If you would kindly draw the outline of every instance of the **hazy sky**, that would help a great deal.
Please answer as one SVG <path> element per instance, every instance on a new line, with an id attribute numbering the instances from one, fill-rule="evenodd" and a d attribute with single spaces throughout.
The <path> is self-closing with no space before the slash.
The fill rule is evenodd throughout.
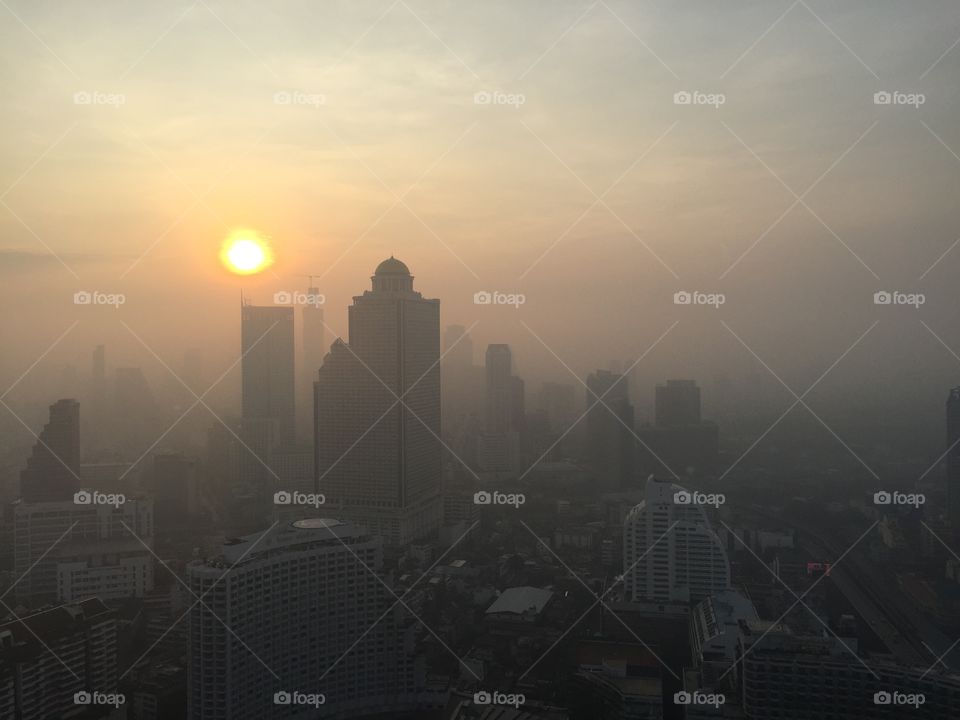
<path id="1" fill-rule="evenodd" d="M 0 4 L 0 301 L 1 383 L 5 389 L 78 320 L 17 390 L 26 393 L 48 369 L 70 362 L 86 367 L 92 346 L 107 341 L 112 365 L 141 365 L 154 378 L 165 371 L 133 334 L 176 368 L 185 347 L 204 347 L 212 380 L 239 356 L 237 303 L 240 287 L 263 304 L 278 290 L 304 287 L 308 272 L 319 276 L 331 328 L 345 333 L 346 305 L 364 288 L 376 263 L 391 252 L 407 262 L 426 296 L 442 298 L 443 323 L 473 324 L 478 352 L 488 342 L 511 342 L 524 372 L 573 382 L 561 360 L 580 375 L 611 360 L 631 362 L 674 326 L 638 368 L 649 381 L 677 376 L 769 379 L 783 409 L 793 401 L 750 350 L 800 394 L 879 321 L 809 398 L 873 392 L 940 407 L 949 385 L 960 384 L 960 247 L 950 250 L 960 237 L 960 6 L 953 0 L 598 2 L 425 2 L 421 0 L 322 2 L 65 2 L 5 0 Z M 278 262 L 256 279 L 230 276 L 216 259 L 222 240 L 235 227 L 252 227 L 270 238 Z M 926 294 L 922 308 L 876 306 L 872 296 L 878 289 Z M 73 305 L 77 289 L 125 294 L 121 309 Z M 521 309 L 473 305 L 478 289 L 525 294 Z M 721 308 L 674 305 L 679 289 L 726 295 Z M 875 92 L 923 94 L 920 106 L 875 104 Z M 721 106 L 675 103 L 682 91 L 723 96 Z"/>

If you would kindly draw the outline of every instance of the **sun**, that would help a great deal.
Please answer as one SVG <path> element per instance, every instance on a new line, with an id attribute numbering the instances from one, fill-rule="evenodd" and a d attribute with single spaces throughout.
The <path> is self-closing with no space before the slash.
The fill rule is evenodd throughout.
<path id="1" fill-rule="evenodd" d="M 263 237 L 255 231 L 249 230 L 236 230 L 223 243 L 220 255 L 221 261 L 227 269 L 236 274 L 243 275 L 251 275 L 262 271 L 270 266 L 273 262 L 273 256 L 269 245 Z"/>

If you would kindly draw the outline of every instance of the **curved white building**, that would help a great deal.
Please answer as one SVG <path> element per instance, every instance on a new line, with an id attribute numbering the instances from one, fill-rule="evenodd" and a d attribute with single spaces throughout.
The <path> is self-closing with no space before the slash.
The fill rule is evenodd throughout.
<path id="1" fill-rule="evenodd" d="M 261 720 L 265 718 L 354 718 L 416 706 L 413 622 L 401 605 L 390 610 L 395 600 L 373 573 L 381 571 L 381 539 L 340 520 L 311 518 L 227 542 L 220 557 L 188 565 L 189 586 L 204 601 L 190 612 L 189 624 L 188 703 L 190 720 Z"/>
<path id="2" fill-rule="evenodd" d="M 627 598 L 634 601 L 681 602 L 698 602 L 709 595 L 730 588 L 730 573 L 727 555 L 720 539 L 712 529 L 703 505 L 683 501 L 692 497 L 683 488 L 669 481 L 651 478 L 647 479 L 645 500 L 631 510 L 624 523 L 624 581 Z"/>

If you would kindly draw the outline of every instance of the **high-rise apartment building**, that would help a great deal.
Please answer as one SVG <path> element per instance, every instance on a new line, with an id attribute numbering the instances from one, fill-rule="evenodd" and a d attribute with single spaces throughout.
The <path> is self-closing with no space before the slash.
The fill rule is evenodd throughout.
<path id="1" fill-rule="evenodd" d="M 728 589 L 730 585 L 730 567 L 723 543 L 712 528 L 701 501 L 706 497 L 701 494 L 688 492 L 669 481 L 655 479 L 652 475 L 647 481 L 645 500 L 631 510 L 624 523 L 624 583 L 628 599 L 635 600 L 697 602 L 712 594 Z"/>
<path id="2" fill-rule="evenodd" d="M 382 561 L 382 539 L 352 525 L 333 519 L 310 518 L 244 537 L 223 546 L 222 556 L 189 564 L 187 572 L 191 589 L 205 600 L 190 613 L 188 653 L 188 710 L 191 720 L 260 720 L 264 718 L 351 718 L 377 713 L 398 713 L 416 705 L 414 623 L 400 603 L 388 611 L 395 600 L 377 577 Z M 318 706 L 304 704 L 310 696 L 324 701 Z"/>
<path id="3" fill-rule="evenodd" d="M 117 663 L 117 611 L 107 608 L 99 598 L 89 598 L 80 602 L 48 608 L 0 623 L 0 717 L 7 719 L 97 717 L 111 708 L 103 708 L 104 696 L 115 696 L 118 678 Z"/>
<path id="4" fill-rule="evenodd" d="M 435 532 L 440 521 L 441 443 L 439 300 L 426 299 L 414 289 L 413 278 L 405 264 L 392 257 L 380 263 L 372 277 L 372 289 L 355 298 L 349 309 L 349 341 L 336 340 L 319 372 L 315 390 L 315 464 L 318 492 L 325 494 L 327 506 L 337 508 L 336 513 L 384 537 L 386 544 L 402 545 Z"/>

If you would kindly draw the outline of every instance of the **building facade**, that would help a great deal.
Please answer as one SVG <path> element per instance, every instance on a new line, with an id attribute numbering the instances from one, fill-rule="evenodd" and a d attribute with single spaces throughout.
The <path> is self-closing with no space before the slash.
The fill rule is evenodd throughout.
<path id="1" fill-rule="evenodd" d="M 191 720 L 259 720 L 263 718 L 346 718 L 411 708 L 416 705 L 414 626 L 375 574 L 381 569 L 382 547 L 381 539 L 340 520 L 309 518 L 245 537 L 224 546 L 222 556 L 188 565 L 188 583 L 205 604 L 192 610 L 189 619 L 188 710 Z M 298 702 L 305 697 L 322 698 L 323 703 Z"/>

